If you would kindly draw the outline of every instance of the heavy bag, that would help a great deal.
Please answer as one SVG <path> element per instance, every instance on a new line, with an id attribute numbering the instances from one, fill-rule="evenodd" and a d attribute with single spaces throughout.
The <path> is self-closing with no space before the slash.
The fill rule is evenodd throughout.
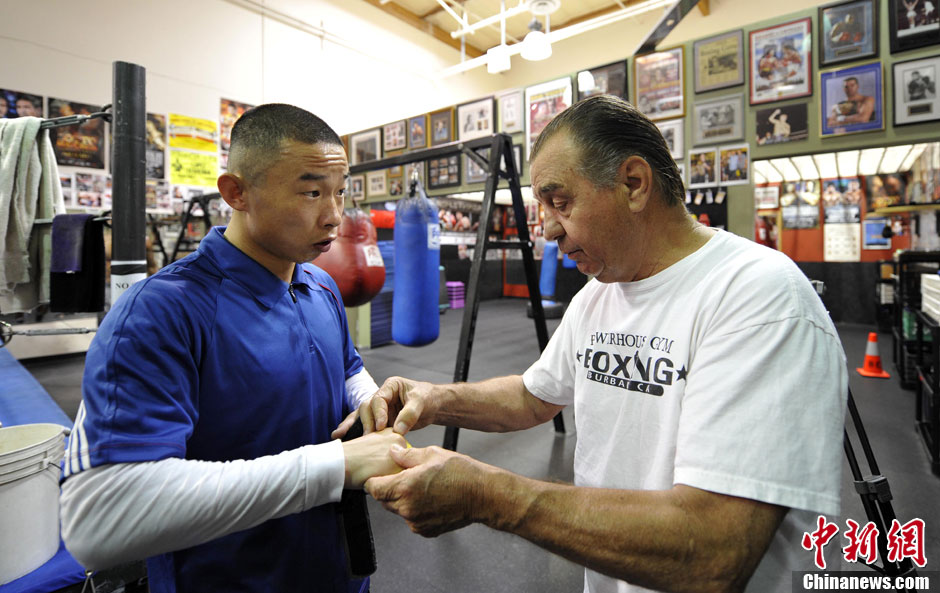
<path id="1" fill-rule="evenodd" d="M 541 265 L 539 289 L 543 299 L 550 300 L 554 299 L 556 287 L 556 278 L 558 266 L 558 244 L 554 241 L 549 241 L 545 243 Z"/>
<path id="2" fill-rule="evenodd" d="M 377 242 L 377 234 L 370 215 L 357 208 L 344 210 L 343 218 L 338 230 L 338 236 L 331 246 L 330 250 L 320 255 L 313 263 L 329 274 L 337 284 L 345 306 L 354 307 L 367 303 L 380 292 L 385 281 L 385 266 Z"/>
<path id="3" fill-rule="evenodd" d="M 412 196 L 401 199 L 396 206 L 394 233 L 395 266 L 392 320 L 392 339 L 398 343 L 407 346 L 423 346 L 437 339 L 440 327 L 439 297 L 440 229 L 437 209 L 429 199 L 420 183 L 416 181 Z"/>

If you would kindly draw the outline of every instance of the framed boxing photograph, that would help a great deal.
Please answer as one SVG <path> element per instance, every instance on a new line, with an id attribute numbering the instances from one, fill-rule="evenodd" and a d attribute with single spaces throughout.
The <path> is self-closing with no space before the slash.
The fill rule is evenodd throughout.
<path id="1" fill-rule="evenodd" d="M 868 64 L 820 72 L 821 105 L 820 124 L 822 137 L 829 137 L 861 132 L 880 130 L 884 128 L 882 66 L 881 62 L 873 62 Z"/>
<path id="2" fill-rule="evenodd" d="M 940 13 L 938 13 L 937 0 L 886 0 L 889 19 L 889 39 L 891 54 L 940 43 Z"/>
<path id="3" fill-rule="evenodd" d="M 722 186 L 744 184 L 750 184 L 750 170 L 749 145 L 745 143 L 736 145 L 723 146 L 719 148 L 719 181 Z"/>
<path id="4" fill-rule="evenodd" d="M 430 140 L 430 145 L 434 146 L 447 143 L 454 140 L 453 125 L 454 111 L 454 107 L 449 107 L 442 110 L 436 111 L 429 114 Z"/>
<path id="5" fill-rule="evenodd" d="M 352 134 L 350 136 L 350 165 L 356 165 L 379 159 L 381 148 L 381 128 L 374 129 Z"/>
<path id="6" fill-rule="evenodd" d="M 706 101 L 696 102 L 694 106 L 693 125 L 693 145 L 710 144 L 743 139 L 744 129 L 744 101 L 742 93 L 717 98 Z"/>
<path id="7" fill-rule="evenodd" d="M 681 47 L 634 57 L 634 66 L 635 106 L 652 120 L 666 119 L 683 116 L 685 112 L 684 103 L 683 48 Z"/>
<path id="8" fill-rule="evenodd" d="M 586 70 L 579 71 L 576 78 L 577 88 L 577 100 L 581 100 L 590 96 L 598 94 L 608 94 L 628 100 L 627 89 L 627 60 L 620 60 L 609 64 Z"/>
<path id="9" fill-rule="evenodd" d="M 818 8 L 819 65 L 823 67 L 838 63 L 877 56 L 879 32 L 878 23 L 878 6 L 875 0 L 850 0 L 824 6 Z"/>
<path id="10" fill-rule="evenodd" d="M 412 117 L 407 120 L 408 124 L 408 149 L 418 149 L 427 147 L 428 139 L 427 134 L 428 114 Z"/>
<path id="11" fill-rule="evenodd" d="M 499 121 L 499 132 L 512 134 L 524 131 L 525 124 L 524 109 L 524 94 L 522 89 L 516 89 L 497 95 L 497 101 L 498 105 L 497 110 Z"/>
<path id="12" fill-rule="evenodd" d="M 495 100 L 493 96 L 483 99 L 460 105 L 456 109 L 458 129 L 457 139 L 464 141 L 491 135 L 495 133 Z"/>
<path id="13" fill-rule="evenodd" d="M 755 118 L 756 144 L 762 146 L 794 141 L 806 140 L 808 136 L 808 107 L 806 103 L 799 103 L 755 110 Z"/>
<path id="14" fill-rule="evenodd" d="M 898 126 L 940 120 L 940 100 L 937 93 L 937 77 L 940 73 L 940 56 L 893 63 L 893 85 L 894 125 Z"/>
<path id="15" fill-rule="evenodd" d="M 401 120 L 383 126 L 383 154 L 403 149 L 407 147 L 407 137 L 406 133 L 407 127 L 405 120 Z"/>
<path id="16" fill-rule="evenodd" d="M 750 104 L 752 105 L 812 95 L 812 47 L 811 18 L 802 19 L 749 32 L 750 94 Z"/>
<path id="17" fill-rule="evenodd" d="M 680 118 L 659 122 L 656 125 L 660 130 L 674 160 L 681 160 L 684 156 L 684 118 Z"/>
<path id="18" fill-rule="evenodd" d="M 689 169 L 688 173 L 689 177 L 688 188 L 692 188 L 713 187 L 718 185 L 718 152 L 716 147 L 710 147 L 690 150 L 688 158 Z"/>
<path id="19" fill-rule="evenodd" d="M 693 47 L 694 77 L 694 89 L 696 93 L 700 93 L 739 85 L 743 84 L 745 72 L 744 64 L 743 31 L 737 30 L 694 42 Z"/>

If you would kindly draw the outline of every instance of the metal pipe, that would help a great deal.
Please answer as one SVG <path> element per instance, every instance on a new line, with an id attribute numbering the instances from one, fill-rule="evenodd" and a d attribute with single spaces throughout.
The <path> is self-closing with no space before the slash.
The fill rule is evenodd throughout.
<path id="1" fill-rule="evenodd" d="M 113 103 L 112 129 L 113 139 L 111 164 L 113 180 L 111 283 L 111 303 L 115 302 L 122 293 L 134 283 L 146 277 L 146 236 L 145 193 L 146 157 L 145 153 L 146 121 L 145 91 L 146 85 L 145 69 L 138 65 L 117 61 L 113 65 Z"/>

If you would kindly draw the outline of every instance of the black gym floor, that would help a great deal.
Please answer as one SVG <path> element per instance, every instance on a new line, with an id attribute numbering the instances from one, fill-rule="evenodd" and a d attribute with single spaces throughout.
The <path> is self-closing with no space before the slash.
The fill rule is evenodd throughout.
<path id="1" fill-rule="evenodd" d="M 429 540 L 411 533 L 402 520 L 386 512 L 370 498 L 370 509 L 379 565 L 372 584 L 372 593 L 541 591 L 546 593 L 581 591 L 583 584 L 582 568 L 516 537 L 475 525 Z M 879 336 L 881 359 L 893 378 L 885 380 L 863 378 L 853 370 L 862 365 L 869 327 L 841 324 L 837 326 L 843 342 L 850 371 L 850 383 L 882 473 L 888 478 L 894 497 L 893 508 L 902 524 L 916 517 L 925 520 L 927 571 L 940 565 L 940 477 L 931 473 L 929 460 L 914 425 L 914 392 L 901 388 L 891 363 L 891 336 L 885 333 Z M 486 462 L 537 479 L 572 481 L 572 461 L 576 435 L 570 410 L 564 412 L 567 434 L 557 436 L 551 423 L 518 433 L 490 434 L 460 430 L 457 450 Z M 526 302 L 520 299 L 500 299 L 481 302 L 469 370 L 469 381 L 522 372 L 539 356 L 533 321 L 525 316 Z M 418 349 L 393 344 L 362 351 L 365 364 L 378 383 L 393 374 L 435 382 L 452 382 L 464 310 L 450 310 L 441 316 L 441 334 L 435 343 Z M 69 416 L 74 418 L 79 402 L 83 356 L 22 361 Z M 843 514 L 839 521 L 840 537 L 829 545 L 844 546 L 845 519 L 867 522 L 846 462 L 843 466 Z M 444 428 L 429 427 L 408 435 L 413 446 L 442 445 Z M 843 564 L 842 570 L 868 570 L 860 565 Z M 549 333 L 557 327 L 558 320 L 548 320 Z"/>

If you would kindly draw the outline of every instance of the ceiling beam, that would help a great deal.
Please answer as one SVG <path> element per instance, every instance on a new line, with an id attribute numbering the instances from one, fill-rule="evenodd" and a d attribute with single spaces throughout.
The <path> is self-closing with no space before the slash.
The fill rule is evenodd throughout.
<path id="1" fill-rule="evenodd" d="M 710 12 L 709 0 L 699 0 L 698 7 L 703 16 L 709 16 Z"/>
<path id="2" fill-rule="evenodd" d="M 380 0 L 363 0 L 390 15 L 395 17 L 411 26 L 459 51 L 461 47 L 461 41 L 450 37 L 449 33 L 431 23 L 425 21 L 418 15 L 392 2 L 382 4 Z M 465 51 L 467 58 L 475 58 L 484 55 L 483 51 L 469 43 L 465 43 Z"/>
<path id="3" fill-rule="evenodd" d="M 426 19 L 439 13 L 444 11 L 444 8 L 438 2 L 435 6 L 424 14 L 419 17 L 423 19 Z M 456 0 L 456 2 L 462 5 L 465 3 L 465 0 Z"/>

